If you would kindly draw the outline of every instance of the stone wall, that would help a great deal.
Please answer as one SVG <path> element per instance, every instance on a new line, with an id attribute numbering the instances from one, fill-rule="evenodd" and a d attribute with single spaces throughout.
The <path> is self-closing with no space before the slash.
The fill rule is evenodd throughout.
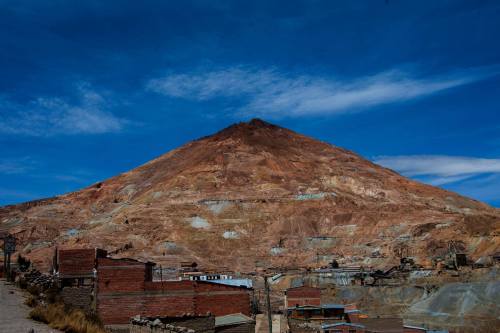
<path id="1" fill-rule="evenodd" d="M 178 317 L 172 317 L 156 318 L 156 319 L 137 316 L 132 319 L 130 325 L 129 333 L 214 333 L 215 321 L 215 317 L 211 315 L 205 316 L 196 316 L 192 317 L 188 316 Z"/>
<path id="2" fill-rule="evenodd" d="M 74 307 L 79 308 L 88 313 L 90 313 L 93 309 L 93 288 L 89 286 L 84 287 L 64 287 L 61 292 L 61 296 L 63 301 L 66 305 L 69 305 Z"/>

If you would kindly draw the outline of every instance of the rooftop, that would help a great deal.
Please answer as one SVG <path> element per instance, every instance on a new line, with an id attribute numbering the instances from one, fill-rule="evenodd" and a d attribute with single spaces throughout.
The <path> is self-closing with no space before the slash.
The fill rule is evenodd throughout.
<path id="1" fill-rule="evenodd" d="M 344 309 L 345 307 L 345 305 L 339 304 L 325 304 L 318 306 L 310 305 L 306 305 L 290 307 L 289 306 L 288 310 L 305 310 L 324 309 Z"/>
<path id="2" fill-rule="evenodd" d="M 234 325 L 247 323 L 256 322 L 251 318 L 241 313 L 235 313 L 237 314 L 232 314 L 223 316 L 219 316 L 215 318 L 215 327 Z"/>
<path id="3" fill-rule="evenodd" d="M 326 324 L 321 326 L 323 330 L 324 329 L 327 329 L 339 326 L 348 326 L 352 327 L 365 328 L 365 326 L 360 324 L 343 322 L 338 322 L 340 323 Z"/>

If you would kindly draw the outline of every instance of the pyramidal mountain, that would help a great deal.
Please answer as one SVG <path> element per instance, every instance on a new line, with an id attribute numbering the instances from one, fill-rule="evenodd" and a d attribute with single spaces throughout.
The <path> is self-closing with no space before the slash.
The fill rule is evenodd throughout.
<path id="1" fill-rule="evenodd" d="M 396 262 L 398 255 L 413 256 L 419 264 L 430 265 L 432 259 L 446 255 L 450 242 L 474 259 L 497 251 L 499 245 L 500 211 L 480 202 L 434 187 L 416 182 L 371 162 L 352 152 L 299 134 L 287 129 L 256 119 L 249 122 L 235 124 L 213 135 L 190 142 L 135 169 L 69 194 L 0 208 L 0 227 L 18 238 L 18 250 L 38 263 L 48 265 L 54 247 L 97 247 L 106 249 L 118 257 L 129 257 L 157 262 L 164 266 L 173 266 L 182 261 L 193 260 L 208 268 L 221 267 L 247 272 L 263 267 L 310 267 L 324 264 L 334 259 L 344 264 L 380 267 Z"/>

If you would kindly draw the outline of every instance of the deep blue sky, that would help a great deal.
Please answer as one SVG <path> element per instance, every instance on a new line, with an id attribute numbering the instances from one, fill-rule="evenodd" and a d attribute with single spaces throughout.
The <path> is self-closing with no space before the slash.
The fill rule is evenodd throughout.
<path id="1" fill-rule="evenodd" d="M 0 1 L 0 206 L 68 192 L 131 169 L 188 141 L 214 132 L 232 123 L 258 117 L 354 151 L 412 177 L 500 206 L 500 1 L 251 1 L 247 2 L 189 1 Z"/>

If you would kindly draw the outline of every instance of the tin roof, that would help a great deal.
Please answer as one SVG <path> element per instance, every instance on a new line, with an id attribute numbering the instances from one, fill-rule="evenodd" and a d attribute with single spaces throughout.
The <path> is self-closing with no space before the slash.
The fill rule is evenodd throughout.
<path id="1" fill-rule="evenodd" d="M 209 280 L 209 282 L 220 284 L 228 285 L 233 286 L 243 286 L 247 288 L 252 288 L 253 286 L 252 280 L 250 279 L 217 279 L 213 280 Z"/>
<path id="2" fill-rule="evenodd" d="M 312 309 L 310 310 L 319 309 L 344 309 L 345 307 L 345 305 L 339 304 L 324 304 L 319 306 L 311 305 L 305 305 L 290 307 L 287 308 L 290 310 L 305 310 Z"/>
<path id="3" fill-rule="evenodd" d="M 408 328 L 421 330 L 425 332 L 426 333 L 447 333 L 450 331 L 446 330 L 437 330 L 427 329 L 423 327 L 408 325 L 404 325 L 404 328 Z"/>
<path id="4" fill-rule="evenodd" d="M 289 291 L 300 289 L 306 289 L 318 291 L 322 290 L 319 288 L 303 285 L 300 285 L 302 286 L 291 287 L 285 290 L 285 294 L 288 290 Z"/>
<path id="5" fill-rule="evenodd" d="M 326 329 L 334 327 L 343 326 L 356 327 L 361 328 L 365 328 L 365 326 L 360 324 L 343 322 L 338 322 L 340 323 L 327 324 L 321 325 L 322 329 Z"/>
<path id="6" fill-rule="evenodd" d="M 331 303 L 333 304 L 325 304 L 321 305 L 322 308 L 331 309 L 335 308 L 336 309 L 344 309 L 345 307 L 345 305 L 341 304 L 335 304 Z"/>
<path id="7" fill-rule="evenodd" d="M 253 319 L 241 313 L 237 313 L 233 314 L 222 316 L 215 317 L 215 327 L 234 325 L 249 323 L 255 322 Z"/>

